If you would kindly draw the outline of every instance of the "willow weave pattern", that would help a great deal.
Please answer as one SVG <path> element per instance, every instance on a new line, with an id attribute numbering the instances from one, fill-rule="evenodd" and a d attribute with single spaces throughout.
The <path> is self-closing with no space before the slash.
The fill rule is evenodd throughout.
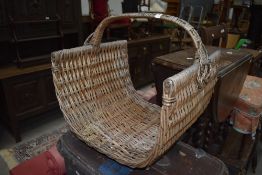
<path id="1" fill-rule="evenodd" d="M 134 14 L 125 14 L 118 16 L 109 17 L 103 20 L 90 38 L 86 41 L 84 46 L 70 49 L 66 49 L 52 53 L 52 65 L 53 79 L 59 104 L 66 120 L 69 124 L 72 131 L 82 140 L 87 144 L 100 152 L 121 163 L 133 167 L 142 168 L 151 164 L 175 143 L 175 142 L 197 119 L 203 112 L 207 106 L 211 98 L 216 80 L 217 68 L 216 63 L 221 53 L 215 52 L 212 56 L 208 57 L 207 52 L 200 38 L 194 28 L 186 22 L 176 17 L 149 13 L 136 13 Z M 130 78 L 128 61 L 127 46 L 127 41 L 117 41 L 106 43 L 101 43 L 103 32 L 110 23 L 116 20 L 128 17 L 158 18 L 172 22 L 182 27 L 189 33 L 193 40 L 196 48 L 196 60 L 193 65 L 181 72 L 165 80 L 163 84 L 163 106 L 161 107 L 149 103 L 136 93 Z"/>

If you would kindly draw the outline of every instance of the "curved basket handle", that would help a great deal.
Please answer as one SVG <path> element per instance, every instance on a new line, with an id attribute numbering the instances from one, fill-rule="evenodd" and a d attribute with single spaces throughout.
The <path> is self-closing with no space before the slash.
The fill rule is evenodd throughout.
<path id="1" fill-rule="evenodd" d="M 174 23 L 186 30 L 186 31 L 191 37 L 193 41 L 194 45 L 197 50 L 196 54 L 195 55 L 195 59 L 199 59 L 198 60 L 200 64 L 198 80 L 202 85 L 210 76 L 212 71 L 212 64 L 211 64 L 209 59 L 208 58 L 208 54 L 206 49 L 202 42 L 202 41 L 199 35 L 192 25 L 191 25 L 187 22 L 177 17 L 172 16 L 168 15 L 152 13 L 125 13 L 127 14 L 122 14 L 118 16 L 111 16 L 104 19 L 97 27 L 92 36 L 89 36 L 84 43 L 84 45 L 91 44 L 94 48 L 98 48 L 100 45 L 103 34 L 104 31 L 109 24 L 117 20 L 125 18 L 155 18 L 160 19 Z"/>

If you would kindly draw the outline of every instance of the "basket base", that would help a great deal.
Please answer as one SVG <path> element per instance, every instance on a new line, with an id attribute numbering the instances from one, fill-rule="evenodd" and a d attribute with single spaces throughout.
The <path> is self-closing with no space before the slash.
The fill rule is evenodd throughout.
<path id="1" fill-rule="evenodd" d="M 78 172 L 77 174 L 101 174 L 108 175 L 106 174 L 123 175 L 142 175 L 151 174 L 149 175 L 174 174 L 175 171 L 176 174 L 185 175 L 209 175 L 211 171 L 216 175 L 224 175 L 228 174 L 227 169 L 223 162 L 216 158 L 207 154 L 203 151 L 200 151 L 182 142 L 179 142 L 172 147 L 161 159 L 151 166 L 144 169 L 133 169 L 119 163 L 109 158 L 93 149 L 89 147 L 78 139 L 70 132 L 69 132 L 62 136 L 58 144 L 58 148 L 59 152 L 63 155 L 66 164 L 67 174 L 74 174 Z"/>

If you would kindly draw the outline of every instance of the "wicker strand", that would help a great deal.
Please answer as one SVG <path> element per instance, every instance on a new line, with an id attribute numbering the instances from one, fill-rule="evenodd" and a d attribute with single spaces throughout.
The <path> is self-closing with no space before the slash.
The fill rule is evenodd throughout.
<path id="1" fill-rule="evenodd" d="M 207 51 L 204 46 L 199 35 L 192 25 L 191 25 L 182 19 L 172 16 L 162 14 L 150 13 L 126 13 L 121 15 L 115 16 L 111 16 L 104 19 L 98 26 L 95 31 L 92 35 L 92 37 L 90 36 L 87 38 L 91 38 L 90 43 L 85 42 L 85 45 L 89 44 L 93 45 L 94 48 L 98 48 L 101 42 L 101 41 L 104 31 L 109 24 L 117 20 L 125 18 L 155 18 L 171 22 L 176 24 L 186 30 L 186 31 L 191 37 L 193 41 L 194 45 L 197 50 L 195 57 L 199 62 L 200 64 L 200 68 L 198 74 L 198 78 L 197 78 L 199 85 L 197 86 L 202 87 L 205 82 L 209 80 L 210 74 L 215 71 L 209 62 Z"/>
<path id="2" fill-rule="evenodd" d="M 163 104 L 162 108 L 146 101 L 136 93 L 131 80 L 129 71 L 127 45 L 127 41 L 117 41 L 106 43 L 101 43 L 102 32 L 107 24 L 114 20 L 119 18 L 115 17 L 111 17 L 102 22 L 94 33 L 89 44 L 84 46 L 70 49 L 66 49 L 52 53 L 52 67 L 53 79 L 59 104 L 65 119 L 74 133 L 89 146 L 94 148 L 100 152 L 121 163 L 131 167 L 142 168 L 151 164 L 174 144 L 177 139 L 192 125 L 203 112 L 207 106 L 211 98 L 216 81 L 216 74 L 217 72 L 216 63 L 220 55 L 218 51 L 208 58 L 206 50 L 200 39 L 192 27 L 185 22 L 174 17 L 163 15 L 144 14 L 130 14 L 120 16 L 123 17 L 156 17 L 174 22 L 178 22 L 188 30 L 192 32 L 197 50 L 196 57 L 200 58 L 193 65 L 179 73 L 165 80 L 163 84 Z M 202 80 L 201 88 L 199 88 L 199 84 Z"/>

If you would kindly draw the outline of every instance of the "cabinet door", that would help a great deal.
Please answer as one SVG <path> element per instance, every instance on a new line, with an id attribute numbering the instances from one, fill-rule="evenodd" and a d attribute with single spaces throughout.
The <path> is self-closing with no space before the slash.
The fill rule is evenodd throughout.
<path id="1" fill-rule="evenodd" d="M 55 89 L 51 73 L 47 75 L 44 81 L 45 81 L 46 87 L 45 91 L 46 93 L 46 104 L 47 108 L 51 108 L 56 107 L 58 103 L 57 100 L 55 92 Z"/>
<path id="2" fill-rule="evenodd" d="M 153 72 L 152 67 L 152 59 L 153 59 L 158 56 L 161 55 L 165 54 L 169 52 L 170 41 L 169 37 L 151 37 L 153 38 L 149 38 L 141 40 L 136 41 L 132 41 L 128 43 L 128 52 L 129 60 L 130 72 L 133 83 L 135 88 L 137 88 L 148 84 L 153 82 L 154 80 Z"/>
<path id="3" fill-rule="evenodd" d="M 148 73 L 148 79 L 152 80 L 153 82 L 154 78 L 152 64 L 153 59 L 159 56 L 169 53 L 170 45 L 170 38 L 168 37 L 164 37 L 164 38 L 153 40 L 151 43 L 152 49 L 150 53 L 151 55 L 149 59 L 148 58 L 147 63 L 148 69 L 147 67 Z"/>
<path id="4" fill-rule="evenodd" d="M 170 39 L 168 38 L 163 38 L 165 39 L 158 40 L 152 43 L 152 53 L 153 59 L 158 56 L 160 56 L 168 53 L 169 52 L 170 44 Z"/>
<path id="5" fill-rule="evenodd" d="M 31 75 L 23 76 L 7 79 L 3 81 L 4 93 L 9 102 L 7 105 L 8 105 L 10 111 L 8 112 L 12 112 L 17 118 L 22 119 L 30 116 L 30 114 L 33 114 L 44 109 L 43 86 L 43 82 L 42 84 L 39 75 Z"/>
<path id="6" fill-rule="evenodd" d="M 0 27 L 7 25 L 6 24 L 6 13 L 5 15 L 6 12 L 5 11 L 4 0 L 0 0 Z"/>
<path id="7" fill-rule="evenodd" d="M 129 59 L 129 68 L 131 76 L 131 79 L 135 88 L 136 88 L 140 87 L 145 84 L 145 73 L 146 75 L 145 69 L 146 61 L 140 57 L 134 57 Z"/>
<path id="8" fill-rule="evenodd" d="M 81 15 L 80 17 L 81 11 L 80 6 L 81 8 L 80 0 L 58 0 L 58 13 L 60 16 L 62 20 L 63 26 L 63 30 L 64 28 L 65 32 L 69 30 L 77 30 L 78 28 L 78 23 L 81 17 Z"/>
<path id="9" fill-rule="evenodd" d="M 132 46 L 128 48 L 129 60 L 129 66 L 131 77 L 133 83 L 135 88 L 141 87 L 142 86 L 146 84 L 150 81 L 148 78 L 148 70 L 147 72 L 148 67 L 147 63 L 149 59 L 150 55 L 150 45 L 148 44 L 141 44 L 137 45 L 132 45 Z"/>
<path id="10" fill-rule="evenodd" d="M 31 19 L 46 19 L 46 17 L 54 17 L 56 14 L 56 1 L 54 0 L 18 0 L 20 1 L 15 0 L 6 1 L 8 2 L 9 11 L 11 16 L 13 16 L 13 18 L 17 20 L 22 19 L 20 20 Z"/>
<path id="11" fill-rule="evenodd" d="M 30 81 L 23 83 L 14 84 L 13 89 L 15 91 L 13 91 L 16 98 L 15 99 L 15 106 L 17 110 L 18 113 L 21 113 L 30 110 L 35 110 L 42 107 L 41 102 L 41 100 L 39 96 L 39 93 L 41 93 L 40 86 L 40 82 L 36 80 L 31 80 L 33 81 Z"/>
<path id="12" fill-rule="evenodd" d="M 7 15 L 6 12 L 6 8 L 4 0 L 0 0 L 0 42 L 9 40 L 9 34 L 10 32 L 8 30 Z M 5 51 L 2 47 L 1 49 L 1 52 Z M 3 56 L 0 52 L 0 57 Z M 0 58 L 0 60 L 3 59 L 5 58 Z"/>
<path id="13" fill-rule="evenodd" d="M 12 113 L 12 117 L 13 116 L 19 120 L 33 116 L 54 108 L 57 107 L 57 102 L 55 93 L 54 88 L 51 72 L 49 69 L 44 71 L 36 72 L 6 79 L 1 81 L 2 85 L 2 92 L 5 96 L 8 113 Z"/>

